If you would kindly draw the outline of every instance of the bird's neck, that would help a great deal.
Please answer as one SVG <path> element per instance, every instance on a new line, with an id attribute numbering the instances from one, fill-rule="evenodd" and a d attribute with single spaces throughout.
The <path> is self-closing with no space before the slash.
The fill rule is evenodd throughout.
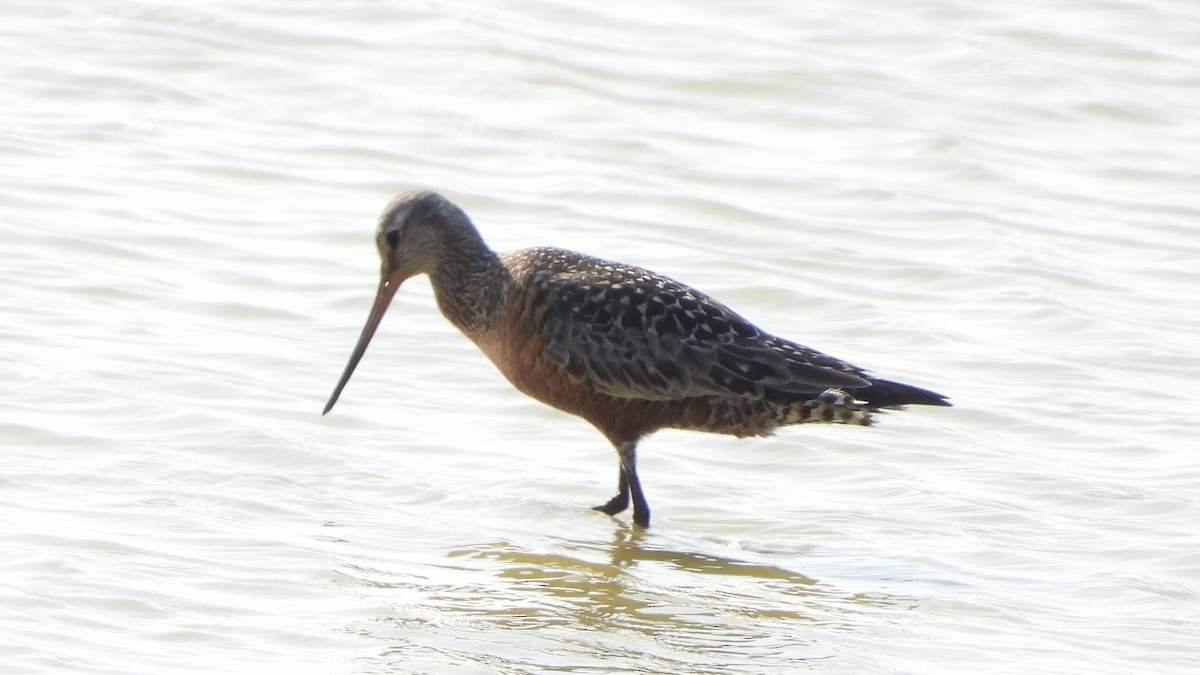
<path id="1" fill-rule="evenodd" d="M 489 248 L 472 228 L 471 232 L 447 241 L 441 259 L 430 275 L 432 286 L 438 306 L 447 319 L 469 337 L 477 341 L 499 320 L 506 291 L 511 282 L 511 276 L 497 254 Z"/>

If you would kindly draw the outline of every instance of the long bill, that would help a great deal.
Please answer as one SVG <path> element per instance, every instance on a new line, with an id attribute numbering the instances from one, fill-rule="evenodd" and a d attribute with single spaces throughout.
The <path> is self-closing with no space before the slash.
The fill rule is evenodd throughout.
<path id="1" fill-rule="evenodd" d="M 359 339 L 351 355 L 343 373 L 322 413 L 324 415 L 332 409 L 353 373 L 358 363 L 364 354 L 390 303 L 400 285 L 400 280 L 395 277 L 389 276 L 385 272 L 381 279 L 374 302 Z"/>

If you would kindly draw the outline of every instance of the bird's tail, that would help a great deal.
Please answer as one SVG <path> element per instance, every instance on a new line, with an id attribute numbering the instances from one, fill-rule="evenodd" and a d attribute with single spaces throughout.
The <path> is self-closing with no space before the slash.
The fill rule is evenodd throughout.
<path id="1" fill-rule="evenodd" d="M 881 408 L 897 407 L 911 404 L 918 405 L 951 406 L 945 396 L 929 390 L 893 381 L 883 379 L 869 378 L 870 385 L 853 391 L 854 396 L 867 404 L 868 409 L 875 410 Z"/>

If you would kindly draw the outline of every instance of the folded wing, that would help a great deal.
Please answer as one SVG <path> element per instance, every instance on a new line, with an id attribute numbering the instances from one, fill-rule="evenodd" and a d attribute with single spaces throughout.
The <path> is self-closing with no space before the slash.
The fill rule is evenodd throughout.
<path id="1" fill-rule="evenodd" d="M 597 259 L 565 269 L 547 271 L 537 282 L 544 315 L 544 357 L 565 369 L 572 377 L 591 382 L 602 391 L 616 397 L 659 400 L 711 395 L 755 398 L 819 393 L 830 387 L 857 389 L 871 384 L 859 368 L 816 351 L 764 333 L 729 308 L 691 288 L 639 268 Z"/>

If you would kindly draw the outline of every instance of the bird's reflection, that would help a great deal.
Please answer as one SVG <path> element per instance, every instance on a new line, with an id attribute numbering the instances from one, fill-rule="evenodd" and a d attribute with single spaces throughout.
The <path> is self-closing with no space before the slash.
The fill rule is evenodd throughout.
<path id="1" fill-rule="evenodd" d="M 661 631 L 665 630 L 694 631 L 699 627 L 725 623 L 736 633 L 741 619 L 780 620 L 795 622 L 828 621 L 835 605 L 860 608 L 865 603 L 875 605 L 907 605 L 906 601 L 881 594 L 853 594 L 781 566 L 746 560 L 704 549 L 712 546 L 698 545 L 694 551 L 667 544 L 664 538 L 641 528 L 619 525 L 609 541 L 573 540 L 559 542 L 552 551 L 529 551 L 504 541 L 453 551 L 451 557 L 486 563 L 481 567 L 494 570 L 494 576 L 478 590 L 490 600 L 478 608 L 503 625 L 512 627 L 569 622 L 577 626 Z M 498 577 L 504 590 L 498 593 L 494 582 Z M 725 621 L 728 616 L 738 616 L 740 621 Z"/>

